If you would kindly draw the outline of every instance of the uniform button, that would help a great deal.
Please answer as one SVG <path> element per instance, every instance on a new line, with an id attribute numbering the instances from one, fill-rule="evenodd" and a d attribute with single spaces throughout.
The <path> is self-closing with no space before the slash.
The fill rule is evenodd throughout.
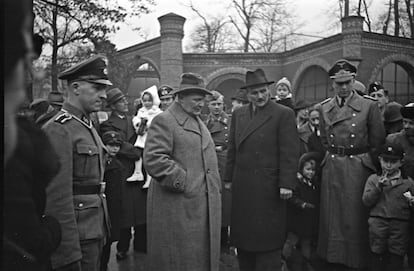
<path id="1" fill-rule="evenodd" d="M 333 158 L 336 156 L 333 154 L 330 156 Z"/>
<path id="2" fill-rule="evenodd" d="M 93 153 L 91 152 L 93 151 L 89 150 L 89 154 Z"/>
<path id="3" fill-rule="evenodd" d="M 354 117 L 357 115 L 354 113 L 351 115 Z"/>
<path id="4" fill-rule="evenodd" d="M 78 206 L 79 207 L 83 207 L 83 203 L 79 203 Z"/>
<path id="5" fill-rule="evenodd" d="M 355 145 L 350 145 L 350 148 L 353 148 L 354 146 Z"/>
<path id="6" fill-rule="evenodd" d="M 210 169 L 207 169 L 206 173 L 209 174 L 210 173 Z"/>
<path id="7" fill-rule="evenodd" d="M 333 138 L 335 136 L 332 134 L 330 134 L 330 137 Z"/>
<path id="8" fill-rule="evenodd" d="M 334 143 L 333 145 L 332 143 L 331 147 L 335 147 Z"/>
<path id="9" fill-rule="evenodd" d="M 355 134 L 352 134 L 350 135 L 352 139 L 353 138 L 355 137 Z"/>
<path id="10" fill-rule="evenodd" d="M 351 158 L 353 158 L 353 155 L 348 156 Z"/>
<path id="11" fill-rule="evenodd" d="M 352 123 L 351 126 L 354 127 L 357 125 L 354 123 Z"/>
<path id="12" fill-rule="evenodd" d="M 229 134 L 225 134 L 226 138 L 228 135 Z"/>
<path id="13" fill-rule="evenodd" d="M 227 130 L 229 128 L 227 126 L 223 128 Z"/>

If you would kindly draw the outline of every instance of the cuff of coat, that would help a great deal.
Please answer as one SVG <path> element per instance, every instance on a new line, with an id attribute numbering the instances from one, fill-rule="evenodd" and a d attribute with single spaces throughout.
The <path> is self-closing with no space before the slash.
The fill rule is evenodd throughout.
<path id="1" fill-rule="evenodd" d="M 185 171 L 181 169 L 178 173 L 171 176 L 166 176 L 160 180 L 160 182 L 161 186 L 169 191 L 176 192 L 181 193 L 179 192 L 184 192 L 186 184 L 185 182 L 186 178 L 186 171 Z"/>

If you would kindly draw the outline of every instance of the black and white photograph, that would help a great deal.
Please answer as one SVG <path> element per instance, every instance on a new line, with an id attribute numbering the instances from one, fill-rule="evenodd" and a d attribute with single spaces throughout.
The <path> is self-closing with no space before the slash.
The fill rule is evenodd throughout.
<path id="1" fill-rule="evenodd" d="M 6 271 L 414 271 L 414 0 L 3 0 L 3 159 L 1 247 L 0 269 Z"/>

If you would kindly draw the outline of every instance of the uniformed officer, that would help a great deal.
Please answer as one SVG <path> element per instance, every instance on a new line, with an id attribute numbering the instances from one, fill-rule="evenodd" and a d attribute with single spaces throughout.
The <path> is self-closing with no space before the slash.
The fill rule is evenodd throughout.
<path id="1" fill-rule="evenodd" d="M 227 148 L 230 123 L 229 117 L 224 111 L 224 96 L 220 92 L 213 90 L 208 98 L 208 102 L 209 114 L 206 120 L 206 125 L 211 134 L 215 146 L 217 157 L 220 177 L 223 185 L 222 200 L 222 221 L 221 242 L 222 246 L 228 244 L 228 228 L 230 225 L 231 199 L 231 191 L 228 189 L 224 189 L 223 179 L 227 156 Z"/>
<path id="2" fill-rule="evenodd" d="M 320 113 L 320 129 L 322 145 L 327 148 L 328 152 L 322 165 L 321 201 L 318 252 L 324 259 L 331 263 L 340 264 L 357 269 L 366 267 L 369 252 L 368 239 L 367 211 L 362 202 L 362 195 L 365 182 L 369 175 L 377 171 L 369 153 L 383 144 L 385 137 L 385 132 L 380 113 L 375 100 L 368 96 L 357 95 L 353 88 L 354 80 L 357 71 L 356 67 L 346 60 L 341 59 L 337 61 L 329 71 L 329 75 L 332 80 L 335 96 L 324 101 L 317 107 Z"/>
<path id="3" fill-rule="evenodd" d="M 163 85 L 158 88 L 158 95 L 160 99 L 161 103 L 160 104 L 160 108 L 163 112 L 164 111 L 171 105 L 174 100 L 174 96 L 171 92 L 173 91 L 173 88 L 171 86 L 167 85 Z"/>
<path id="4" fill-rule="evenodd" d="M 44 129 L 49 136 L 56 150 L 62 166 L 58 174 L 47 187 L 47 200 L 46 213 L 55 216 L 62 225 L 62 243 L 51 258 L 52 270 L 85 270 L 92 271 L 99 270 L 101 250 L 108 231 L 108 224 L 103 179 L 104 172 L 103 149 L 103 144 L 89 118 L 89 114 L 100 110 L 106 97 L 105 90 L 111 83 L 108 79 L 106 72 L 106 63 L 102 56 L 96 55 L 64 71 L 59 75 L 59 79 L 68 81 L 68 96 L 62 107 L 61 111 L 53 118 L 45 124 Z"/>

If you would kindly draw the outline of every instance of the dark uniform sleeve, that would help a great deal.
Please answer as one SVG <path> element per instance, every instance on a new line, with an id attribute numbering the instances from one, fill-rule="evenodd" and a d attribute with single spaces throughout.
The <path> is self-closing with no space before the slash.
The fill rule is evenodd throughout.
<path id="1" fill-rule="evenodd" d="M 368 139 L 370 148 L 376 153 L 377 149 L 385 143 L 385 138 L 386 134 L 380 110 L 375 102 L 371 102 L 370 104 L 370 108 L 368 118 L 368 131 L 369 135 Z"/>

